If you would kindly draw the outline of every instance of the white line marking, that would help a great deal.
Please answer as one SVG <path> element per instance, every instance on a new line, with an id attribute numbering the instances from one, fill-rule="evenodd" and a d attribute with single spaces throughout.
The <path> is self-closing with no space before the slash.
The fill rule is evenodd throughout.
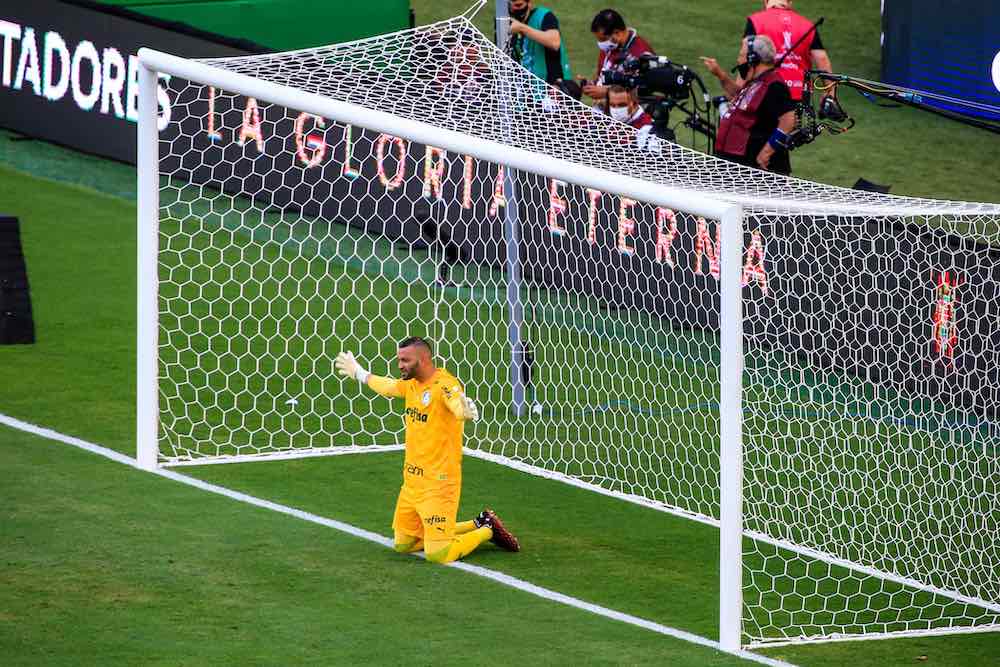
<path id="1" fill-rule="evenodd" d="M 717 641 L 584 601 L 487 568 L 459 561 L 450 566 L 545 599 L 664 635 L 716 650 L 722 650 Z M 393 547 L 392 539 L 348 524 L 259 498 L 161 468 L 152 473 L 184 484 L 255 506 L 281 513 L 306 521 L 322 525 L 389 548 Z M 0 413 L 0 424 L 51 440 L 71 445 L 140 470 L 136 460 L 113 450 L 5 415 Z M 795 667 L 789 663 L 746 651 L 728 654 L 750 661 L 774 667 Z"/>

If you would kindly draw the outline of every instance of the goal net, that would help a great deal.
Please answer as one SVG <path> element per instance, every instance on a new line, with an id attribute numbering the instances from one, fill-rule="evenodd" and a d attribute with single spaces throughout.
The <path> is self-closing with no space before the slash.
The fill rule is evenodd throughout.
<path id="1" fill-rule="evenodd" d="M 336 376 L 332 361 L 340 350 L 352 350 L 374 372 L 392 376 L 396 342 L 413 334 L 431 339 L 438 361 L 464 381 L 483 418 L 465 433 L 468 453 L 719 526 L 727 496 L 741 514 L 740 643 L 746 647 L 805 640 L 1000 629 L 1000 358 L 1000 206 L 896 197 L 840 189 L 746 169 L 643 135 L 548 88 L 505 56 L 463 16 L 441 23 L 349 44 L 250 57 L 191 62 L 144 50 L 144 67 L 159 71 L 159 139 L 139 171 L 152 179 L 152 219 L 140 219 L 140 234 L 152 233 L 153 326 L 146 351 L 155 358 L 151 420 L 141 421 L 158 465 L 182 465 L 398 448 L 403 427 L 393 405 Z M 737 308 L 725 315 L 727 289 Z"/>

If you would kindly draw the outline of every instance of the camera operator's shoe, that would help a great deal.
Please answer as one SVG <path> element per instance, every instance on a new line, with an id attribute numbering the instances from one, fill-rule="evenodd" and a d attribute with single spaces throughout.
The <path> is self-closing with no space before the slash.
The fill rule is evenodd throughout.
<path id="1" fill-rule="evenodd" d="M 499 547 L 505 550 L 517 553 L 520 549 L 519 541 L 505 527 L 501 520 L 493 510 L 487 508 L 473 520 L 477 528 L 485 526 L 490 527 L 493 533 L 491 541 Z"/>

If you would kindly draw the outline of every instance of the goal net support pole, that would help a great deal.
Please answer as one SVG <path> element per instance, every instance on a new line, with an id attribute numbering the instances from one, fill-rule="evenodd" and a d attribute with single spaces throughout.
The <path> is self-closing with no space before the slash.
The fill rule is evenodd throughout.
<path id="1" fill-rule="evenodd" d="M 506 252 L 506 266 L 508 326 L 508 341 L 511 353 L 511 364 L 510 373 L 512 389 L 512 406 L 514 414 L 519 417 L 525 415 L 525 397 L 524 366 L 527 362 L 523 328 L 524 322 L 523 304 L 521 298 L 520 227 L 517 199 L 518 195 L 513 170 L 507 169 L 504 178 L 504 196 L 507 204 L 504 208 L 504 237 Z M 496 5 L 496 36 L 498 49 L 504 50 L 510 38 L 509 8 L 506 0 L 497 0 Z M 499 121 L 509 139 L 510 133 L 509 108 L 503 106 Z"/>
<path id="2" fill-rule="evenodd" d="M 159 200 L 159 165 L 157 113 L 157 71 L 140 64 L 137 134 L 137 269 L 138 276 L 137 295 L 137 419 L 136 426 L 137 460 L 140 467 L 150 471 L 157 467 L 159 454 L 158 435 L 158 264 Z"/>
<path id="3" fill-rule="evenodd" d="M 721 335 L 720 460 L 720 642 L 724 650 L 737 651 L 742 647 L 742 611 L 743 461 L 742 430 L 743 408 L 742 401 L 743 347 L 742 279 L 743 209 L 735 206 L 721 216 L 720 278 L 721 288 L 720 329 Z"/>

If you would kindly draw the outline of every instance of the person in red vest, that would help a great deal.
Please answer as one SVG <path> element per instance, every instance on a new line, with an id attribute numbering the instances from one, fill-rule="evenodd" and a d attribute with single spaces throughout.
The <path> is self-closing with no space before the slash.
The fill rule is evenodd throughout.
<path id="1" fill-rule="evenodd" d="M 776 46 L 778 59 L 784 58 L 780 67 L 781 76 L 788 86 L 793 100 L 798 101 L 802 99 L 803 89 L 806 73 L 810 68 L 828 72 L 832 71 L 831 61 L 823 45 L 818 30 L 812 30 L 813 23 L 792 9 L 792 0 L 764 0 L 764 9 L 748 17 L 744 36 L 763 35 L 769 36 Z M 791 50 L 798 40 L 802 40 L 795 49 Z M 811 29 L 811 36 L 807 36 Z"/>
<path id="2" fill-rule="evenodd" d="M 607 102 L 608 87 L 602 78 L 607 71 L 624 72 L 626 61 L 639 59 L 642 55 L 656 55 L 651 46 L 632 28 L 628 28 L 622 15 L 612 9 L 605 9 L 598 13 L 592 21 L 591 29 L 598 46 L 597 70 L 593 81 L 584 83 L 583 92 L 595 101 Z"/>
<path id="3" fill-rule="evenodd" d="M 743 84 L 730 99 L 728 107 L 721 117 L 716 137 L 716 153 L 719 157 L 744 165 L 786 175 L 792 172 L 787 147 L 788 135 L 794 130 L 796 122 L 795 104 L 780 72 L 775 68 L 776 52 L 774 43 L 766 35 L 756 35 L 745 38 L 739 62 L 744 65 L 745 77 Z"/>
<path id="4" fill-rule="evenodd" d="M 792 9 L 792 0 L 763 0 L 763 9 L 748 17 L 743 37 L 761 35 L 769 37 L 776 47 L 776 59 L 781 60 L 780 75 L 788 87 L 793 101 L 798 102 L 802 99 L 806 74 L 810 68 L 827 72 L 832 71 L 831 61 L 817 30 L 812 30 L 813 23 Z M 744 76 L 734 79 L 717 64 L 714 59 L 702 57 L 703 61 L 711 72 L 719 79 L 728 97 L 733 96 L 744 84 L 746 80 Z M 828 110 L 833 118 L 839 109 L 834 96 L 835 87 L 823 93 L 820 108 Z"/>

